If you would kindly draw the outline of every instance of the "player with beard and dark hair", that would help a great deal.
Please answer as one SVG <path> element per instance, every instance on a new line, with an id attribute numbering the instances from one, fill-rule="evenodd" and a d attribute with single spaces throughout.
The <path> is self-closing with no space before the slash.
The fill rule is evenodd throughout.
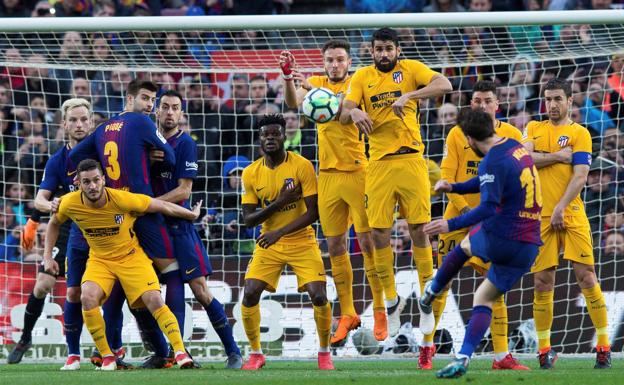
<path id="1" fill-rule="evenodd" d="M 580 193 L 585 186 L 592 161 L 592 139 L 588 129 L 570 120 L 569 113 L 573 103 L 571 83 L 565 79 L 553 78 L 543 86 L 543 96 L 548 115 L 548 120 L 528 122 L 523 143 L 530 152 L 540 173 L 544 198 L 544 207 L 541 225 L 541 236 L 544 243 L 532 269 L 535 285 L 533 311 L 538 342 L 540 368 L 553 369 L 558 354 L 552 349 L 550 340 L 553 315 L 555 279 L 561 253 L 564 259 L 571 261 L 577 283 L 584 297 L 590 318 L 596 330 L 596 369 L 611 369 L 611 350 L 608 331 L 608 315 L 606 303 L 596 274 L 591 229 Z"/>
<path id="2" fill-rule="evenodd" d="M 327 240 L 333 276 L 339 300 L 341 317 L 337 328 L 331 340 L 331 344 L 337 344 L 347 338 L 349 331 L 358 328 L 361 322 L 354 306 L 353 295 L 353 273 L 350 258 L 347 252 L 347 233 L 352 219 L 364 260 L 364 268 L 372 291 L 374 318 L 374 333 L 377 340 L 382 341 L 386 339 L 388 332 L 383 289 L 374 265 L 374 246 L 364 204 L 365 169 L 368 162 L 366 158 L 363 138 L 353 123 L 344 125 L 334 120 L 326 123 L 317 123 L 319 155 L 318 200 L 320 222 Z M 306 78 L 295 70 L 295 57 L 288 51 L 282 51 L 280 58 L 280 65 L 285 82 L 285 101 L 290 108 L 300 107 L 306 94 L 313 87 L 325 87 L 340 97 L 344 95 L 350 83 L 349 67 L 351 63 L 349 42 L 342 40 L 328 40 L 321 50 L 323 57 L 325 75 Z M 300 87 L 296 89 L 293 79 L 300 80 Z"/>
<path id="3" fill-rule="evenodd" d="M 242 359 L 239 348 L 234 340 L 232 330 L 222 304 L 211 294 L 205 278 L 213 272 L 207 253 L 198 233 L 192 222 L 185 219 L 165 217 L 172 240 L 174 253 L 180 268 L 169 273 L 177 275 L 182 284 L 167 287 L 166 302 L 177 318 L 183 336 L 185 305 L 184 286 L 182 282 L 188 283 L 195 297 L 205 310 L 210 321 L 223 344 L 228 358 L 226 368 L 241 369 Z M 160 97 L 156 113 L 160 131 L 174 151 L 176 158 L 175 167 L 155 166 L 153 170 L 152 184 L 155 194 L 159 199 L 178 204 L 186 208 L 190 208 L 189 200 L 198 169 L 196 144 L 189 134 L 179 129 L 179 123 L 183 115 L 183 98 L 177 91 L 167 90 Z M 173 311 L 174 307 L 181 311 Z"/>
<path id="4" fill-rule="evenodd" d="M 427 164 L 423 156 L 424 147 L 420 132 L 419 117 L 419 99 L 436 97 L 452 91 L 451 83 L 441 74 L 432 70 L 418 60 L 398 59 L 401 52 L 396 31 L 389 28 L 381 28 L 372 34 L 372 54 L 374 65 L 358 69 L 353 76 L 342 107 L 340 122 L 344 124 L 354 123 L 361 131 L 368 135 L 370 148 L 370 161 L 366 171 L 365 200 L 367 213 L 375 247 L 375 266 L 385 291 L 388 320 L 388 329 L 391 336 L 397 334 L 400 326 L 400 315 L 407 302 L 397 294 L 394 273 L 394 256 L 390 244 L 391 231 L 396 203 L 400 205 L 400 214 L 407 220 L 412 241 L 412 254 L 418 272 L 421 293 L 425 283 L 433 276 L 433 256 L 428 237 L 423 232 L 423 225 L 431 220 L 430 199 L 430 185 Z M 431 369 L 431 358 L 435 351 L 433 343 L 425 340 L 421 346 L 419 365 L 420 369 Z"/>
<path id="5" fill-rule="evenodd" d="M 327 299 L 325 270 L 312 225 L 318 218 L 317 199 L 317 183 L 313 165 L 310 161 L 292 152 L 285 151 L 284 147 L 286 122 L 281 115 L 266 115 L 257 124 L 263 156 L 244 169 L 242 176 L 243 187 L 242 198 L 242 208 L 245 225 L 252 228 L 262 223 L 262 230 L 245 275 L 244 291 L 241 309 L 243 325 L 251 347 L 251 355 L 242 370 L 257 370 L 263 367 L 266 361 L 260 345 L 260 297 L 263 291 L 275 292 L 283 268 L 288 264 L 297 278 L 299 291 L 307 291 L 312 302 L 319 341 L 318 368 L 325 371 L 334 369 L 329 349 L 332 309 Z"/>
<path id="6" fill-rule="evenodd" d="M 193 362 L 186 352 L 175 316 L 163 302 L 157 277 L 150 260 L 139 243 L 133 229 L 133 225 L 138 215 L 150 213 L 159 213 L 170 216 L 193 220 L 199 216 L 201 201 L 193 207 L 192 211 L 175 204 L 155 199 L 145 195 L 105 187 L 105 179 L 100 164 L 92 159 L 85 159 L 78 164 L 76 172 L 80 190 L 69 193 L 63 196 L 56 214 L 51 217 L 47 228 L 44 257 L 49 260 L 62 223 L 70 219 L 80 228 L 90 248 L 89 259 L 81 283 L 81 299 L 84 322 L 93 338 L 95 344 L 102 356 L 101 370 L 113 370 L 117 368 L 115 357 L 106 338 L 106 325 L 100 310 L 100 306 L 110 294 L 117 279 L 123 288 L 131 308 L 145 307 L 152 314 L 159 326 L 174 348 L 176 361 L 180 368 L 192 367 Z"/>

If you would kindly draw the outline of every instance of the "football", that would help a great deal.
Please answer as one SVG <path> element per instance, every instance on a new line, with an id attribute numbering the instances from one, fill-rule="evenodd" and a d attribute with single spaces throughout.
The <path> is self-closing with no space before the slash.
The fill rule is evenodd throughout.
<path id="1" fill-rule="evenodd" d="M 312 88 L 305 96 L 302 105 L 303 114 L 310 120 L 316 123 L 325 123 L 333 119 L 334 119 L 340 108 L 340 100 L 331 90 L 324 88 Z"/>

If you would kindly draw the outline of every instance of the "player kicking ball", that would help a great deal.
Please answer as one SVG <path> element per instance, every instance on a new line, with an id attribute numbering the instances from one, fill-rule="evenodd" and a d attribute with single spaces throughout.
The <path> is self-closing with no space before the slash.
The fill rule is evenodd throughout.
<path id="1" fill-rule="evenodd" d="M 419 302 L 422 310 L 421 328 L 432 329 L 435 323 L 431 304 L 472 255 L 478 256 L 492 265 L 474 295 L 473 309 L 461 349 L 452 362 L 435 374 L 439 378 L 455 378 L 465 374 L 471 357 L 490 325 L 492 318 L 492 307 L 496 299 L 511 289 L 522 276 L 529 271 L 536 257 L 541 244 L 540 233 L 540 220 L 542 201 L 538 172 L 528 151 L 517 140 L 496 136 L 491 116 L 481 109 L 468 111 L 462 118 L 459 124 L 472 150 L 483 158 L 478 169 L 478 176 L 462 183 L 451 184 L 441 179 L 435 186 L 436 191 L 456 194 L 481 193 L 480 202 L 478 207 L 462 215 L 448 220 L 444 219 L 436 220 L 425 226 L 424 231 L 429 235 L 444 233 L 475 225 L 458 246 L 449 253 L 432 281 L 428 283 Z"/>
<path id="2" fill-rule="evenodd" d="M 241 309 L 243 325 L 251 347 L 251 352 L 248 362 L 243 365 L 242 370 L 257 370 L 265 366 L 265 357 L 261 350 L 260 337 L 261 316 L 259 302 L 263 290 L 274 292 L 277 287 L 280 275 L 285 265 L 289 265 L 296 275 L 299 292 L 306 291 L 312 301 L 319 340 L 318 366 L 320 370 L 334 370 L 329 348 L 332 310 L 326 296 L 326 277 L 320 250 L 311 224 L 318 220 L 317 197 L 317 183 L 313 165 L 310 161 L 295 153 L 285 151 L 284 147 L 286 122 L 281 115 L 269 115 L 263 117 L 257 124 L 263 156 L 244 169 L 242 176 L 243 187 L 242 206 L 245 226 L 254 227 L 262 223 L 262 230 L 245 275 L 244 292 Z"/>
<path id="3" fill-rule="evenodd" d="M 86 270 L 82 278 L 81 297 L 83 318 L 97 348 L 103 358 L 100 370 L 113 370 L 117 368 L 115 357 L 106 338 L 106 326 L 99 307 L 110 294 L 114 284 L 118 280 L 123 288 L 130 306 L 134 308 L 146 307 L 153 316 L 175 350 L 175 360 L 181 369 L 192 367 L 193 361 L 185 351 L 177 320 L 169 308 L 165 305 L 161 296 L 157 277 L 150 260 L 142 249 L 134 232 L 133 225 L 138 215 L 148 213 L 161 213 L 168 216 L 192 220 L 196 219 L 199 214 L 201 202 L 194 206 L 192 211 L 175 204 L 154 199 L 148 196 L 105 187 L 105 179 L 100 164 L 91 158 L 78 163 L 77 173 L 80 189 L 63 196 L 57 212 L 50 220 L 47 228 L 44 255 L 44 262 L 49 263 L 52 259 L 52 249 L 58 237 L 61 224 L 69 219 L 78 225 L 88 243 L 90 250 Z"/>

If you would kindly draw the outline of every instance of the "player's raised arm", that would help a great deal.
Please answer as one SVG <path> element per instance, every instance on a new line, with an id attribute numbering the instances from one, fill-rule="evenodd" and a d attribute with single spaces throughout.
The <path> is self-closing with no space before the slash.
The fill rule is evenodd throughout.
<path id="1" fill-rule="evenodd" d="M 193 206 L 192 210 L 189 210 L 183 207 L 173 203 L 168 202 L 158 199 L 151 199 L 150 203 L 145 212 L 148 213 L 161 213 L 167 216 L 180 218 L 192 221 L 198 218 L 200 213 L 202 201 L 201 200 L 195 204 Z"/>
<path id="2" fill-rule="evenodd" d="M 298 108 L 301 104 L 307 92 L 311 87 L 304 75 L 296 71 L 296 64 L 294 56 L 287 50 L 285 50 L 280 53 L 279 64 L 284 82 L 284 101 L 289 108 Z M 300 87 L 296 89 L 295 80 L 300 81 Z"/>

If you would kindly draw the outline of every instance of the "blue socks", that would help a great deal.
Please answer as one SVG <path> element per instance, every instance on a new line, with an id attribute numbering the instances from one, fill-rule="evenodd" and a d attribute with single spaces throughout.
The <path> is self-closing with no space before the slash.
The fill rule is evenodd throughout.
<path id="1" fill-rule="evenodd" d="M 216 298 L 213 298 L 209 305 L 204 307 L 214 329 L 218 335 L 225 349 L 226 355 L 235 354 L 240 354 L 240 351 L 235 341 L 234 341 L 232 329 L 230 325 L 222 305 Z"/>
<path id="2" fill-rule="evenodd" d="M 64 321 L 64 328 L 66 340 L 68 348 L 68 355 L 76 355 L 80 356 L 80 338 L 83 326 L 82 307 L 80 302 L 69 302 L 67 299 L 64 304 L 64 309 L 63 313 Z"/>
<path id="3" fill-rule="evenodd" d="M 181 335 L 184 337 L 185 311 L 186 309 L 185 305 L 184 286 L 180 269 L 162 274 L 160 280 L 160 281 L 167 286 L 165 302 L 176 318 L 178 322 Z"/>
<path id="4" fill-rule="evenodd" d="M 472 314 L 467 327 L 466 332 L 462 346 L 459 352 L 460 355 L 464 355 L 470 358 L 481 341 L 490 325 L 492 317 L 492 309 L 485 306 L 475 306 L 472 311 Z"/>
<path id="5" fill-rule="evenodd" d="M 444 288 L 458 273 L 469 258 L 469 257 L 458 244 L 452 251 L 448 253 L 443 262 L 442 266 L 438 268 L 436 275 L 432 281 L 431 288 L 434 293 L 440 293 Z"/>

